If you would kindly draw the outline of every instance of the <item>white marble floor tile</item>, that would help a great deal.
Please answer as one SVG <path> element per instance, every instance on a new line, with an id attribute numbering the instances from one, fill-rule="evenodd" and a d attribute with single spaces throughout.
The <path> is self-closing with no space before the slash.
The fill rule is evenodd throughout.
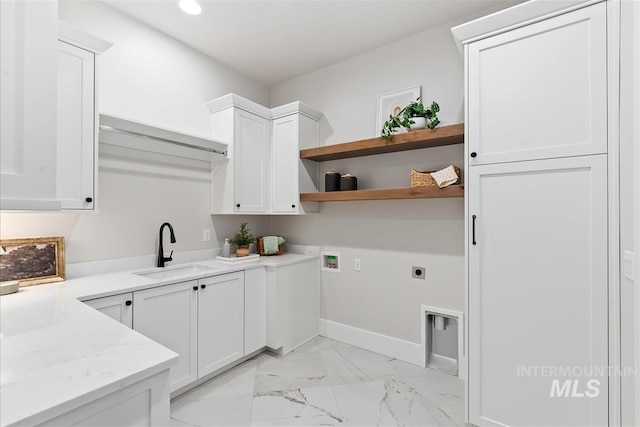
<path id="1" fill-rule="evenodd" d="M 391 363 L 396 359 L 356 347 L 348 347 L 346 348 L 339 348 L 335 350 L 341 354 L 344 358 L 348 360 L 371 379 L 383 379 L 386 377 L 395 375 L 396 373 Z"/>
<path id="2" fill-rule="evenodd" d="M 281 357 L 268 353 L 263 353 L 217 377 L 205 384 L 175 399 L 171 404 L 172 427 L 229 425 L 255 426 L 264 425 L 297 425 L 314 426 L 318 425 L 393 426 L 399 425 L 432 426 L 464 426 L 463 382 L 456 377 L 433 370 L 419 367 L 385 356 L 318 336 L 295 351 Z"/>
<path id="3" fill-rule="evenodd" d="M 250 425 L 251 408 L 253 401 L 253 394 L 244 394 L 242 395 L 220 396 L 202 396 L 198 397 L 188 396 L 174 400 L 171 404 L 171 413 L 172 423 L 178 426 L 182 425 L 197 426 L 246 426 Z"/>
<path id="4" fill-rule="evenodd" d="M 251 417 L 251 426 L 265 425 L 274 426 L 292 426 L 343 425 L 343 417 L 339 415 L 337 405 L 331 387 L 318 387 L 279 391 L 272 391 L 255 394 Z"/>
<path id="5" fill-rule="evenodd" d="M 364 383 L 333 386 L 335 396 L 340 412 L 344 415 L 345 425 L 358 426 L 437 426 L 437 422 L 421 404 L 414 391 L 407 385 L 399 380 L 393 379 L 387 379 Z"/>
<path id="6" fill-rule="evenodd" d="M 305 352 L 301 353 L 292 353 L 280 358 L 276 358 L 257 364 L 255 386 L 254 392 L 258 393 L 277 390 L 287 390 L 298 389 L 308 387 L 328 385 L 329 384 L 324 362 L 319 352 Z"/>

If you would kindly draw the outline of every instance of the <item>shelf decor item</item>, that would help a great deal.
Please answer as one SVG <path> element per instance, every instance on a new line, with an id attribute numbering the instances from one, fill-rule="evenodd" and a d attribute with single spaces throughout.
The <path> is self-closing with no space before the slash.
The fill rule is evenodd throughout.
<path id="1" fill-rule="evenodd" d="M 403 109 L 417 99 L 421 98 L 421 85 L 411 87 L 382 94 L 378 96 L 377 105 L 377 116 L 375 134 L 377 136 L 383 136 L 381 131 L 385 121 L 392 117 L 396 117 L 401 113 Z"/>
<path id="2" fill-rule="evenodd" d="M 357 177 L 351 174 L 344 174 L 346 175 L 342 175 L 340 182 L 340 190 L 343 191 L 356 191 L 357 189 Z"/>
<path id="3" fill-rule="evenodd" d="M 236 246 L 236 257 L 244 257 L 249 255 L 249 245 L 257 240 L 252 236 L 246 222 L 241 223 L 239 231 L 230 241 L 230 243 Z"/>
<path id="4" fill-rule="evenodd" d="M 402 109 L 398 114 L 390 115 L 387 121 L 383 124 L 380 137 L 388 141 L 392 139 L 395 133 L 404 128 L 408 131 L 422 129 L 426 128 L 433 129 L 441 122 L 436 114 L 440 111 L 439 105 L 434 101 L 427 109 L 418 98 L 412 102 Z"/>
<path id="5" fill-rule="evenodd" d="M 61 281 L 65 281 L 65 270 L 64 237 L 48 237 L 44 238 L 33 238 L 0 240 L 0 282 L 19 280 L 21 286 L 27 286 Z"/>
<path id="6" fill-rule="evenodd" d="M 433 176 L 433 174 L 438 172 L 431 171 L 427 171 L 423 172 L 412 169 L 411 172 L 411 187 L 440 187 L 436 181 Z M 461 173 L 459 167 L 452 165 L 447 168 L 443 169 L 439 172 L 452 168 L 451 172 L 455 174 L 458 178 L 453 182 L 449 183 L 446 185 L 460 184 L 461 180 Z"/>
<path id="7" fill-rule="evenodd" d="M 334 171 L 330 171 L 325 174 L 325 192 L 338 191 L 340 190 L 340 185 L 341 173 Z"/>
<path id="8" fill-rule="evenodd" d="M 257 251 L 261 256 L 278 255 L 284 255 L 285 244 L 284 246 L 285 241 L 283 237 L 277 236 L 264 236 L 259 238 L 258 236 L 256 245 L 257 247 Z M 273 253 L 271 251 L 267 251 L 265 244 L 265 239 L 269 239 L 271 237 L 275 237 L 277 240 L 277 252 Z"/>

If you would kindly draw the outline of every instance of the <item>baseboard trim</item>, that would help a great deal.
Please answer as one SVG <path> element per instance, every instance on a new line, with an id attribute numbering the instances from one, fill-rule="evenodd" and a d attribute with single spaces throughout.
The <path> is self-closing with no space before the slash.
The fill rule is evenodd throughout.
<path id="1" fill-rule="evenodd" d="M 402 340 L 374 332 L 323 319 L 319 319 L 319 335 L 342 342 L 404 361 L 419 366 L 423 366 L 423 345 Z"/>

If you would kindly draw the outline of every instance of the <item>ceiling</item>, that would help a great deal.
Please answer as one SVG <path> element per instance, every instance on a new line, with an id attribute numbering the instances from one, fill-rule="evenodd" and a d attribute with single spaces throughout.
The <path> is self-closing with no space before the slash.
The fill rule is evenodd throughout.
<path id="1" fill-rule="evenodd" d="M 107 4 L 163 32 L 209 56 L 267 84 L 274 84 L 338 62 L 353 56 L 407 37 L 432 27 L 474 14 L 485 9 L 511 5 L 523 0 L 288 0 L 200 0 L 203 14 L 196 16 L 187 15 L 180 11 L 175 0 L 104 0 Z"/>

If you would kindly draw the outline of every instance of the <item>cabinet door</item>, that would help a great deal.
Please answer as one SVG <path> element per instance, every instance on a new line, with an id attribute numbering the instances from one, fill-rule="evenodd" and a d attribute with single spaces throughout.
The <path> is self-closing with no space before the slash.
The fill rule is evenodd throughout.
<path id="1" fill-rule="evenodd" d="M 244 272 L 237 272 L 199 280 L 200 289 L 198 304 L 198 377 L 202 377 L 244 356 Z"/>
<path id="2" fill-rule="evenodd" d="M 94 91 L 94 77 L 95 57 L 93 53 L 64 42 L 58 41 L 58 102 L 57 157 L 57 193 L 64 209 L 93 209 L 95 197 L 94 184 L 94 134 L 95 130 Z"/>
<path id="3" fill-rule="evenodd" d="M 132 305 L 133 297 L 132 293 L 127 293 L 85 301 L 86 304 L 90 306 L 115 320 L 131 328 L 133 327 L 133 312 Z"/>
<path id="4" fill-rule="evenodd" d="M 299 150 L 298 146 L 299 132 L 298 128 L 299 124 L 299 117 L 297 114 L 279 118 L 273 121 L 273 133 L 271 152 L 272 178 L 271 189 L 272 213 L 297 213 L 299 204 L 298 173 Z"/>
<path id="5" fill-rule="evenodd" d="M 469 276 L 468 280 L 469 352 L 469 422 L 476 425 L 606 425 L 608 421 L 608 378 L 588 369 L 605 369 L 608 365 L 608 348 L 607 199 L 607 155 L 589 156 L 469 167 Z M 558 373 L 559 368 L 570 372 Z"/>
<path id="6" fill-rule="evenodd" d="M 179 354 L 177 363 L 172 365 L 170 375 L 170 390 L 174 391 L 193 382 L 197 379 L 197 336 L 198 284 L 196 280 L 187 282 L 153 288 L 134 292 L 134 329 L 146 336 Z"/>
<path id="7" fill-rule="evenodd" d="M 244 355 L 247 355 L 262 348 L 266 345 L 266 309 L 267 303 L 266 298 L 266 275 L 265 268 L 258 268 L 245 270 L 245 299 L 244 312 L 245 316 L 244 327 Z"/>
<path id="8" fill-rule="evenodd" d="M 267 212 L 267 205 L 269 138 L 269 121 L 261 117 L 238 109 L 235 113 L 234 170 L 235 212 Z"/>
<path id="9" fill-rule="evenodd" d="M 595 5 L 472 43 L 468 46 L 468 112 L 467 135 L 471 165 L 603 153 L 607 152 L 607 101 L 606 4 L 603 2 Z"/>
<path id="10" fill-rule="evenodd" d="M 57 2 L 13 1 L 0 1 L 0 193 L 2 200 L 1 209 L 60 210 L 56 192 L 56 80 L 58 17 Z"/>

